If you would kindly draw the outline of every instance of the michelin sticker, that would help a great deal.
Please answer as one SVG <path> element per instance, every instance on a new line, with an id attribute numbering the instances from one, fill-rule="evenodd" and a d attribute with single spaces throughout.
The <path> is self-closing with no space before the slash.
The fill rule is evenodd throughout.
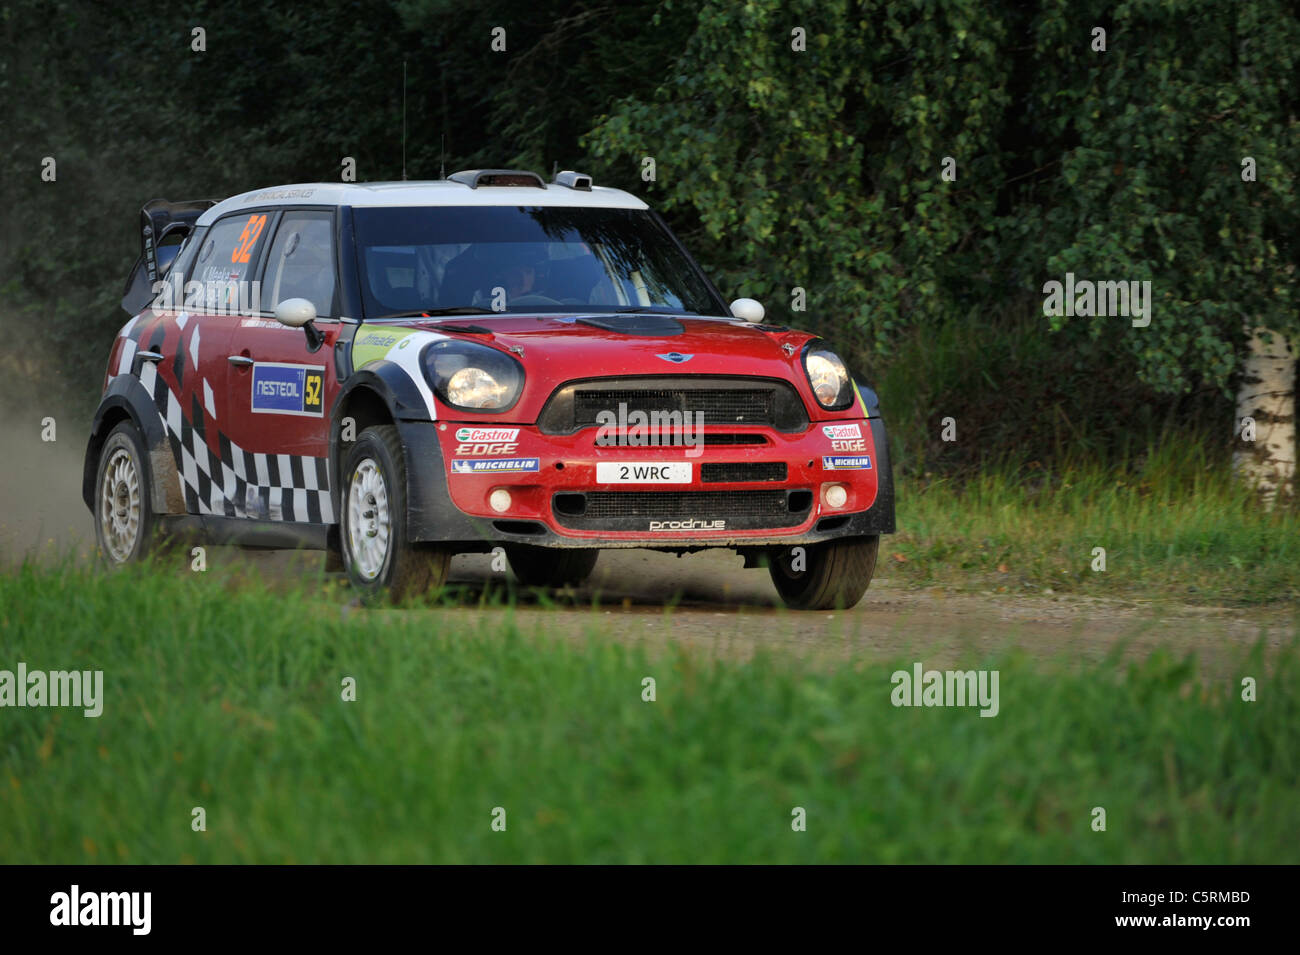
<path id="1" fill-rule="evenodd" d="M 255 413 L 293 415 L 323 417 L 323 395 L 324 367 L 276 363 L 255 363 L 253 367 L 251 409 Z"/>
<path id="2" fill-rule="evenodd" d="M 526 458 L 475 459 L 465 460 L 453 459 L 450 473 L 457 474 L 506 473 L 535 472 L 539 471 L 539 458 Z"/>
<path id="3" fill-rule="evenodd" d="M 866 470 L 872 468 L 870 456 L 823 456 L 822 461 L 823 470 Z"/>

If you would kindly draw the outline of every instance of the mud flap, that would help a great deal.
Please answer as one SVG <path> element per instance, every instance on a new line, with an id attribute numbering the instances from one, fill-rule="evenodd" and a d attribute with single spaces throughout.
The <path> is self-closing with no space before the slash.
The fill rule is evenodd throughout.
<path id="1" fill-rule="evenodd" d="M 398 420 L 396 424 L 406 457 L 407 485 L 407 522 L 409 538 L 412 542 L 461 541 L 487 542 L 502 537 L 493 530 L 490 521 L 470 516 L 459 510 L 452 502 L 447 484 L 447 472 L 436 432 L 437 425 L 430 421 Z"/>
<path id="2" fill-rule="evenodd" d="M 865 524 L 864 534 L 887 534 L 896 532 L 895 509 L 895 493 L 888 439 L 882 417 L 874 416 L 869 419 L 875 454 L 877 472 L 877 496 L 871 508 L 859 517 L 859 524 Z"/>

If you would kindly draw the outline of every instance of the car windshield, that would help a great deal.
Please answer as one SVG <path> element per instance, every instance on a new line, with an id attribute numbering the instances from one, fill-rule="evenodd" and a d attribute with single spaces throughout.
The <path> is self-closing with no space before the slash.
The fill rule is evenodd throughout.
<path id="1" fill-rule="evenodd" d="M 426 311 L 448 314 L 460 309 L 469 313 L 652 310 L 715 315 L 726 314 L 694 264 L 675 243 L 663 225 L 649 211 L 613 208 L 460 206 L 454 207 L 355 208 L 354 219 L 366 316 L 373 318 Z"/>

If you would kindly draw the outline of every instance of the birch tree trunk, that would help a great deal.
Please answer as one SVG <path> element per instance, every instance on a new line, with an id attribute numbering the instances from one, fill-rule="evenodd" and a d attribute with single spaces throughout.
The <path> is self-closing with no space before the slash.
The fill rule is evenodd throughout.
<path id="1" fill-rule="evenodd" d="M 1237 417 L 1236 428 L 1239 438 L 1247 438 L 1250 426 L 1246 419 L 1253 420 L 1255 441 L 1239 440 L 1233 458 L 1234 468 L 1241 479 L 1256 488 L 1265 507 L 1271 509 L 1279 497 L 1285 498 L 1292 495 L 1296 461 L 1295 395 L 1296 371 L 1295 354 L 1284 337 L 1272 332 L 1271 341 L 1265 341 L 1257 327 L 1250 335 L 1247 354 L 1237 396 Z"/>

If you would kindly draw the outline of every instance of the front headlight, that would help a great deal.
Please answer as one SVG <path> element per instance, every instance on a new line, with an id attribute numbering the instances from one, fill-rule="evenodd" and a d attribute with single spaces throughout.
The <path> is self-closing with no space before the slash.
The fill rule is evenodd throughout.
<path id="1" fill-rule="evenodd" d="M 494 412 L 508 409 L 515 403 L 521 393 L 524 381 L 523 368 L 516 360 L 503 352 L 477 343 L 458 340 L 445 340 L 432 343 L 426 348 L 422 360 L 426 378 L 435 393 L 444 403 L 461 410 Z"/>
<path id="2" fill-rule="evenodd" d="M 805 371 L 816 400 L 825 410 L 843 410 L 852 403 L 853 395 L 852 381 L 842 360 L 822 342 L 812 341 L 805 349 L 803 359 Z"/>

